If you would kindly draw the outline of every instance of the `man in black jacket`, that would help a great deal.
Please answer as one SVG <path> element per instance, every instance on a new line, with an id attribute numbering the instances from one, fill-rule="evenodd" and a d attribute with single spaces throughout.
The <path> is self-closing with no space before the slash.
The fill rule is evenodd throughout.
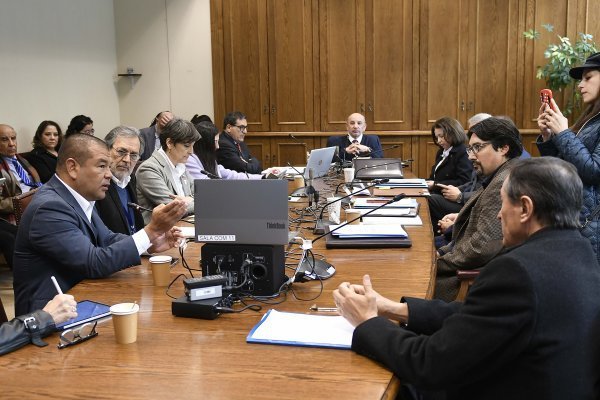
<path id="1" fill-rule="evenodd" d="M 590 243 L 578 233 L 578 218 L 582 200 L 582 184 L 574 166 L 559 159 L 546 157 L 517 161 L 501 188 L 502 206 L 498 216 L 502 223 L 503 241 L 506 251 L 487 264 L 475 281 L 464 303 L 446 303 L 442 301 L 405 298 L 399 303 L 382 297 L 373 290 L 368 275 L 364 276 L 363 287 L 343 283 L 333 294 L 341 314 L 356 327 L 353 335 L 352 350 L 381 362 L 405 382 L 419 389 L 443 391 L 449 399 L 532 399 L 599 398 L 600 358 L 600 298 L 597 294 L 600 283 L 600 270 Z M 388 318 L 399 321 L 406 326 L 394 325 Z"/>
<path id="2" fill-rule="evenodd" d="M 240 172 L 245 172 L 249 174 L 260 174 L 262 171 L 261 161 L 251 155 L 247 145 L 244 142 L 248 127 L 246 117 L 244 114 L 238 111 L 234 111 L 227 114 L 224 119 L 224 124 L 223 131 L 220 135 L 219 144 L 219 148 L 217 151 L 217 160 L 219 164 L 226 168 Z"/>
<path id="3" fill-rule="evenodd" d="M 144 228 L 144 221 L 140 211 L 127 205 L 127 203 L 137 203 L 136 186 L 135 177 L 132 173 L 137 162 L 140 158 L 140 152 L 144 147 L 144 139 L 136 128 L 124 126 L 118 126 L 108 133 L 105 140 L 110 149 L 110 168 L 112 176 L 109 188 L 104 199 L 96 201 L 95 206 L 102 221 L 112 232 L 130 235 Z"/>

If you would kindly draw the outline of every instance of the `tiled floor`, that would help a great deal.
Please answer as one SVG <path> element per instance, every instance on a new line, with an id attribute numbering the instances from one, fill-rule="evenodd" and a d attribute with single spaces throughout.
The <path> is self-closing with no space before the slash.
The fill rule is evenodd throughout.
<path id="1" fill-rule="evenodd" d="M 0 297 L 5 310 L 10 321 L 14 316 L 14 304 L 13 281 L 12 273 L 6 265 L 0 265 Z"/>

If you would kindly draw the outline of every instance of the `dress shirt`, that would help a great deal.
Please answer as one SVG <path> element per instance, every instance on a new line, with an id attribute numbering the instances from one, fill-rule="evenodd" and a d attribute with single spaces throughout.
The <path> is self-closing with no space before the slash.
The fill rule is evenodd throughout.
<path id="1" fill-rule="evenodd" d="M 16 170 L 16 169 L 11 159 L 15 159 L 14 158 L 8 157 L 4 157 L 7 161 L 10 170 L 17 180 L 22 193 L 26 193 L 28 192 L 33 188 L 30 186 L 25 184 Z M 30 177 L 31 181 L 34 182 L 34 180 L 31 176 L 23 166 L 21 166 L 26 174 Z"/>
<path id="2" fill-rule="evenodd" d="M 360 136 L 356 138 L 352 137 L 349 133 L 348 136 L 348 138 L 351 144 L 352 143 L 355 141 L 359 142 L 357 143 L 360 144 L 362 142 L 363 134 L 360 134 Z"/>
<path id="3" fill-rule="evenodd" d="M 435 170 L 439 169 L 438 168 L 448 156 L 452 147 L 452 146 L 442 152 L 442 156 L 441 159 L 435 167 Z"/>
<path id="4" fill-rule="evenodd" d="M 179 163 L 175 166 L 171 161 L 168 156 L 162 148 L 158 149 L 158 153 L 162 155 L 166 161 L 173 178 L 173 183 L 175 187 L 177 195 L 182 196 L 186 196 L 181 181 L 182 176 L 185 174 L 186 168 L 185 164 Z"/>
<path id="5" fill-rule="evenodd" d="M 131 179 L 131 177 L 132 176 L 128 175 L 121 181 L 118 180 L 114 174 L 113 175 L 111 178 L 112 180 L 116 185 L 122 189 L 125 189 L 129 183 Z"/>

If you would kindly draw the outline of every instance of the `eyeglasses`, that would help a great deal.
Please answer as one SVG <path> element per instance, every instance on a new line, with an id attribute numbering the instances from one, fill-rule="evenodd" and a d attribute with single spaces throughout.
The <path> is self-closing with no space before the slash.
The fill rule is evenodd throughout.
<path id="1" fill-rule="evenodd" d="M 130 159 L 132 162 L 136 162 L 140 158 L 140 154 L 131 152 L 129 152 L 126 150 L 121 148 L 119 149 L 115 149 L 116 152 L 121 159 L 129 155 Z"/>
<path id="2" fill-rule="evenodd" d="M 96 332 L 97 320 L 93 323 L 87 323 L 78 328 L 74 329 L 68 329 L 61 333 L 60 338 L 60 342 L 57 347 L 60 349 L 81 343 L 90 339 L 98 335 L 97 330 Z"/>
<path id="3" fill-rule="evenodd" d="M 472 145 L 467 147 L 466 150 L 467 153 L 470 154 L 476 155 L 477 154 L 486 146 L 492 143 L 490 142 L 483 142 L 481 143 L 476 143 Z"/>
<path id="4" fill-rule="evenodd" d="M 242 125 L 235 125 L 235 127 L 239 129 L 239 130 L 243 132 L 246 131 L 247 131 L 248 126 Z"/>
<path id="5" fill-rule="evenodd" d="M 80 133 L 91 135 L 94 135 L 95 131 L 96 130 L 92 128 L 92 129 L 81 131 Z"/>

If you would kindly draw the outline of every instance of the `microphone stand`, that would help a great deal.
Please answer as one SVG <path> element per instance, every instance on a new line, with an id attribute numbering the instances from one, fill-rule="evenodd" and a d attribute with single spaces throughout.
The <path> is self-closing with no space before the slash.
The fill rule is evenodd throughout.
<path id="1" fill-rule="evenodd" d="M 393 145 L 391 146 L 370 152 L 369 154 L 372 158 L 373 154 L 382 153 L 387 150 L 388 150 L 400 147 L 400 145 Z"/>

